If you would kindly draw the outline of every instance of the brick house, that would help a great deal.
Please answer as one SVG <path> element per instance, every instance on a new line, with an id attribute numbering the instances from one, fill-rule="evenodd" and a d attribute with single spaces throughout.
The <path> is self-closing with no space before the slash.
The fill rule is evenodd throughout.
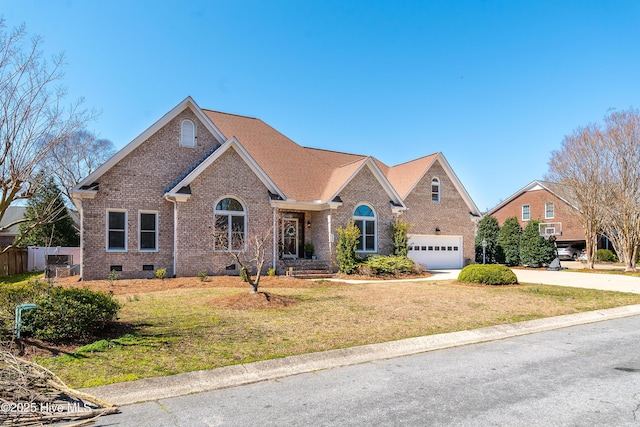
<path id="1" fill-rule="evenodd" d="M 515 216 L 524 229 L 530 220 L 539 220 L 541 223 L 539 227 L 542 233 L 555 234 L 558 244 L 584 244 L 585 240 L 584 231 L 576 216 L 577 208 L 563 189 L 561 184 L 538 180 L 534 180 L 492 209 L 488 211 L 486 215 L 494 215 L 501 227 L 507 218 Z"/>
<path id="2" fill-rule="evenodd" d="M 74 188 L 73 197 L 81 216 L 82 277 L 87 280 L 104 279 L 114 268 L 122 278 L 151 276 L 157 268 L 166 268 L 169 275 L 194 276 L 204 269 L 210 274 L 237 274 L 237 266 L 230 261 L 229 250 L 245 250 L 252 236 L 267 236 L 266 265 L 282 272 L 285 261 L 303 258 L 305 243 L 314 243 L 314 258 L 333 266 L 338 229 L 352 218 L 363 232 L 358 249 L 361 254 L 389 254 L 392 249 L 391 226 L 399 216 L 414 224 L 410 237 L 411 256 L 428 267 L 461 267 L 473 258 L 474 221 L 479 215 L 479 211 L 442 154 L 436 153 L 391 168 L 373 157 L 304 147 L 297 144 L 259 119 L 202 109 L 188 96 Z"/>

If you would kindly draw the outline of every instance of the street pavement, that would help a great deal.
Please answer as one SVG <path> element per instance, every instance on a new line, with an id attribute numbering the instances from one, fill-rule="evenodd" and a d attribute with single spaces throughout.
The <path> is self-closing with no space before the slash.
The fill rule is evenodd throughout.
<path id="1" fill-rule="evenodd" d="M 436 350 L 503 339 L 600 321 L 640 315 L 640 305 L 636 305 L 529 321 L 459 332 L 421 337 L 383 343 L 308 354 L 202 371 L 152 378 L 85 389 L 83 391 L 118 405 L 126 405 L 138 402 L 150 401 L 263 381 L 303 373 L 421 353 Z M 640 278 L 616 275 L 557 271 L 514 269 L 520 282 L 550 284 L 640 293 Z M 457 278 L 459 270 L 439 270 L 428 280 L 445 280 Z"/>

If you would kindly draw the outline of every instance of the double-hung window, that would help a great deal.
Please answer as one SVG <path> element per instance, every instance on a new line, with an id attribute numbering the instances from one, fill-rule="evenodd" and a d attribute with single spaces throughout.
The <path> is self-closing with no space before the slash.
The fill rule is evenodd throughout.
<path id="1" fill-rule="evenodd" d="M 552 202 L 546 202 L 545 205 L 545 219 L 553 219 L 554 217 L 554 203 Z"/>
<path id="2" fill-rule="evenodd" d="M 440 202 L 440 182 L 438 178 L 433 178 L 431 184 L 431 194 L 432 202 Z"/>
<path id="3" fill-rule="evenodd" d="M 376 219 L 375 214 L 371 207 L 363 204 L 357 207 L 354 212 L 354 225 L 359 228 L 361 234 L 356 246 L 356 251 L 371 252 L 376 252 Z"/>
<path id="4" fill-rule="evenodd" d="M 107 251 L 118 252 L 127 252 L 127 212 L 124 210 L 107 210 Z"/>
<path id="5" fill-rule="evenodd" d="M 187 147 L 195 147 L 195 125 L 192 121 L 188 120 L 183 120 L 181 123 L 181 132 L 180 145 Z"/>
<path id="6" fill-rule="evenodd" d="M 527 221 L 530 220 L 530 205 L 526 204 L 527 205 L 522 205 L 522 219 L 523 221 Z"/>
<path id="7" fill-rule="evenodd" d="M 139 212 L 139 250 L 152 252 L 158 250 L 158 216 L 157 212 Z"/>

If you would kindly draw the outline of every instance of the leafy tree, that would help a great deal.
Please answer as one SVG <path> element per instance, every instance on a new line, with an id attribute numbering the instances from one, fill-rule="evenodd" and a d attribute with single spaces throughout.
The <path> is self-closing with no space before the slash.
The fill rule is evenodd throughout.
<path id="1" fill-rule="evenodd" d="M 522 264 L 526 266 L 536 267 L 540 267 L 551 262 L 556 257 L 555 238 L 546 239 L 539 234 L 539 227 L 540 221 L 535 220 L 531 220 L 527 225 L 523 231 L 520 242 L 520 259 Z"/>
<path id="2" fill-rule="evenodd" d="M 511 217 L 506 219 L 500 230 L 498 240 L 498 245 L 501 249 L 504 258 L 503 261 L 507 266 L 515 266 L 520 265 L 520 242 L 523 230 L 516 217 Z"/>
<path id="3" fill-rule="evenodd" d="M 402 257 L 406 257 L 408 253 L 408 232 L 410 228 L 410 224 L 402 219 L 397 219 L 392 226 L 393 242 L 394 246 L 393 251 L 393 255 Z"/>
<path id="4" fill-rule="evenodd" d="M 79 234 L 69 213 L 63 201 L 62 194 L 52 177 L 41 178 L 42 182 L 34 194 L 29 200 L 25 214 L 26 221 L 19 225 L 20 234 L 17 245 L 22 247 L 31 246 L 57 246 L 70 247 L 79 246 Z M 40 223 L 38 219 L 48 215 L 49 219 L 46 223 Z"/>
<path id="5" fill-rule="evenodd" d="M 337 263 L 339 271 L 346 274 L 352 274 L 358 266 L 358 257 L 356 251 L 357 244 L 360 237 L 360 229 L 354 224 L 353 220 L 349 220 L 345 227 L 338 227 L 337 230 L 339 237 L 336 252 Z"/>
<path id="6" fill-rule="evenodd" d="M 484 217 L 478 222 L 477 231 L 475 242 L 476 262 L 481 263 L 483 262 L 483 252 L 482 241 L 486 239 L 486 263 L 496 263 L 500 255 L 498 248 L 498 240 L 500 229 L 499 224 L 496 218 L 490 215 Z"/>
<path id="7" fill-rule="evenodd" d="M 37 175 L 46 159 L 55 147 L 83 126 L 93 117 L 92 113 L 82 109 L 82 100 L 72 103 L 67 109 L 65 100 L 66 90 L 58 85 L 63 78 L 62 69 L 64 59 L 63 55 L 54 56 L 49 63 L 41 51 L 42 39 L 38 37 L 28 39 L 24 24 L 11 30 L 7 29 L 5 21 L 0 18 L 0 166 L 0 221 L 4 216 L 6 210 L 14 201 L 29 199 L 38 187 Z M 50 218 L 50 212 L 43 212 L 43 217 L 36 220 L 40 223 L 46 223 Z M 25 221 L 19 220 L 0 227 L 1 231 Z M 9 246 L 1 251 L 9 250 Z"/>

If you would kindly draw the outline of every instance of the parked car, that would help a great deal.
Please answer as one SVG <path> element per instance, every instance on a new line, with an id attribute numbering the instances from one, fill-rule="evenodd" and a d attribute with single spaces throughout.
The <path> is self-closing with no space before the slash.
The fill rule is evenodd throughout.
<path id="1" fill-rule="evenodd" d="M 558 257 L 562 260 L 577 260 L 581 252 L 581 249 L 574 245 L 567 246 L 558 246 L 557 249 L 558 253 Z"/>

